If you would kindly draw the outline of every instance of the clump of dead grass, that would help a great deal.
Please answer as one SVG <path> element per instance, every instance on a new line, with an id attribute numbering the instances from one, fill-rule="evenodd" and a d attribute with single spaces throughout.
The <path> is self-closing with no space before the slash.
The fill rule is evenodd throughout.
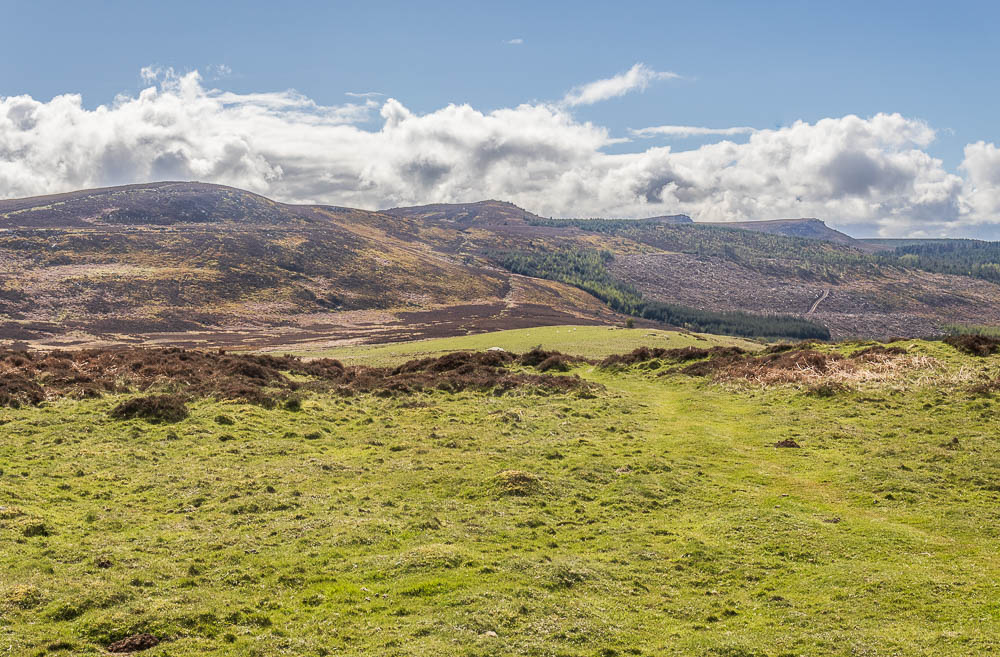
<path id="1" fill-rule="evenodd" d="M 810 387 L 817 387 L 822 385 L 856 387 L 868 384 L 897 383 L 914 373 L 929 372 L 941 373 L 943 369 L 935 359 L 925 355 L 905 355 L 867 350 L 860 356 L 845 357 L 838 354 L 807 349 L 796 350 L 747 359 L 727 365 L 715 373 L 716 380 L 739 381 L 766 386 L 792 384 Z"/>
<path id="2" fill-rule="evenodd" d="M 518 470 L 506 470 L 497 474 L 494 479 L 493 488 L 499 496 L 525 497 L 542 492 L 544 488 L 541 478 L 529 472 Z"/>
<path id="3" fill-rule="evenodd" d="M 783 385 L 799 386 L 814 396 L 832 396 L 847 391 L 873 385 L 921 385 L 927 383 L 960 383 L 968 380 L 972 373 L 966 369 L 952 370 L 933 357 L 923 354 L 910 352 L 898 346 L 873 345 L 859 350 L 848 356 L 832 351 L 821 351 L 811 344 L 805 343 L 799 345 L 766 350 L 762 353 L 739 356 L 725 353 L 689 365 L 680 371 L 690 376 L 709 377 L 720 383 L 769 387 Z"/>

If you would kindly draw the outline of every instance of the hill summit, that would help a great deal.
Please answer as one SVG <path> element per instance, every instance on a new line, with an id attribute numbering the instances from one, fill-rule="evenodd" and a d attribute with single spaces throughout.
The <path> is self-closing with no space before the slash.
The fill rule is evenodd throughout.
<path id="1" fill-rule="evenodd" d="M 864 251 L 878 251 L 886 248 L 864 242 L 827 226 L 825 222 L 816 218 L 798 218 L 794 219 L 785 219 L 758 221 L 734 222 L 721 222 L 716 225 L 771 234 L 827 241 L 846 245 Z"/>

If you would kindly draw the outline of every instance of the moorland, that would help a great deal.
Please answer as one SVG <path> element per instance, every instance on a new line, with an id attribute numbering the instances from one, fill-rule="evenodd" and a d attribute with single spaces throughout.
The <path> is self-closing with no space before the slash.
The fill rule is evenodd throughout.
<path id="1" fill-rule="evenodd" d="M 92 190 L 0 202 L 0 340 L 47 348 L 137 344 L 264 348 L 280 346 L 402 341 L 535 326 L 626 323 L 735 335 L 814 339 L 875 338 L 940 335 L 952 324 L 999 324 L 997 245 L 969 240 L 891 241 L 854 239 L 813 219 L 753 222 L 731 226 L 695 223 L 680 215 L 628 220 L 543 218 L 509 203 L 494 201 L 370 211 L 337 207 L 285 205 L 238 189 L 205 184 L 168 182 Z"/>

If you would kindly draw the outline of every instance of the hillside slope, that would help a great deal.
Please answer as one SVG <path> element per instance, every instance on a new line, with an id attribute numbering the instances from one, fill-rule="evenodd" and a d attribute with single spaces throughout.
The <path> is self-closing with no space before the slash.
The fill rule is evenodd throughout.
<path id="1" fill-rule="evenodd" d="M 771 234 L 825 241 L 840 244 L 861 250 L 874 252 L 893 248 L 873 242 L 858 240 L 840 231 L 830 228 L 822 220 L 814 218 L 798 218 L 760 221 L 732 222 L 721 224 L 727 227 Z"/>
<path id="2" fill-rule="evenodd" d="M 833 337 L 934 334 L 950 323 L 1000 324 L 1000 286 L 945 270 L 936 260 L 931 271 L 916 270 L 911 261 L 832 230 L 816 219 L 703 225 L 672 215 L 635 220 L 547 219 L 501 200 L 395 208 L 379 212 L 329 206 L 291 206 L 234 188 L 196 183 L 166 182 L 0 201 L 0 340 L 56 345 L 128 342 L 263 346 L 291 345 L 302 342 L 379 342 L 543 325 L 623 323 L 627 317 L 608 308 L 664 321 L 699 331 L 720 330 L 754 336 L 754 318 L 719 319 L 717 311 L 796 316 L 826 325 Z M 802 335 L 797 328 L 777 335 Z"/>
<path id="3" fill-rule="evenodd" d="M 396 339 L 538 324 L 605 322 L 612 313 L 580 291 L 554 282 L 530 280 L 474 262 L 457 260 L 450 245 L 460 232 L 367 211 L 323 206 L 290 206 L 232 188 L 194 183 L 158 183 L 0 202 L 0 338 L 51 343 L 166 339 L 184 342 L 255 343 L 286 342 L 315 337 L 350 339 Z"/>

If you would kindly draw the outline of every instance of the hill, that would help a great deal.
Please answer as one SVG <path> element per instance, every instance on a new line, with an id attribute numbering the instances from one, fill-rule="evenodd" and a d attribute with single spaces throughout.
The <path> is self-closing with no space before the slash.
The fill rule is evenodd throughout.
<path id="1" fill-rule="evenodd" d="M 320 336 L 326 339 L 395 339 L 551 323 L 608 322 L 613 315 L 598 302 L 567 285 L 516 276 L 481 263 L 458 260 L 448 245 L 460 230 L 439 231 L 431 224 L 366 211 L 325 206 L 289 206 L 237 189 L 196 183 L 157 183 L 0 202 L 0 338 L 59 345 L 140 340 L 192 344 L 285 344 Z"/>
<path id="2" fill-rule="evenodd" d="M 473 203 L 457 204 L 435 204 L 420 206 L 395 208 L 383 210 L 383 214 L 421 220 L 428 223 L 443 224 L 466 228 L 474 226 L 488 226 L 493 227 L 526 225 L 539 217 L 509 202 L 488 200 Z"/>
<path id="3" fill-rule="evenodd" d="M 801 218 L 799 219 L 788 219 L 742 222 L 732 222 L 723 224 L 728 227 L 771 234 L 827 241 L 866 251 L 878 251 L 893 247 L 882 246 L 878 241 L 858 240 L 844 233 L 830 228 L 821 220 L 813 218 Z"/>
<path id="4" fill-rule="evenodd" d="M 727 225 L 699 224 L 677 214 L 633 220 L 547 219 L 501 200 L 395 208 L 379 212 L 330 206 L 291 206 L 234 188 L 196 183 L 166 182 L 0 201 L 0 340 L 55 346 L 138 343 L 262 347 L 324 342 L 382 342 L 544 325 L 626 323 L 748 336 L 811 338 L 937 334 L 948 324 L 1000 325 L 1000 290 L 991 278 L 996 250 L 881 250 L 832 230 L 816 219 Z"/>

